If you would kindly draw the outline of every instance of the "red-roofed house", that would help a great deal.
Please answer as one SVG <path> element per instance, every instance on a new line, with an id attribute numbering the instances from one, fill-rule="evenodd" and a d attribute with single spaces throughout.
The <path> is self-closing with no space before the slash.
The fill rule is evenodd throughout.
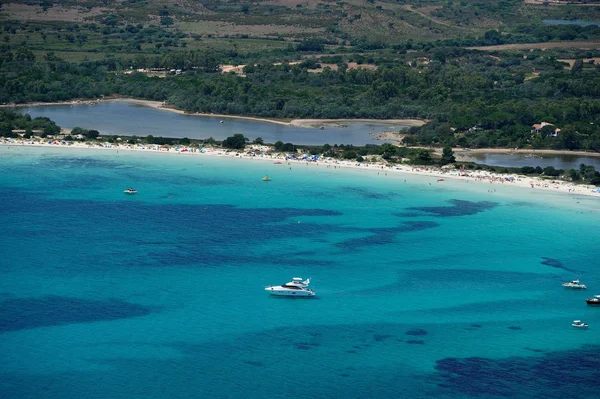
<path id="1" fill-rule="evenodd" d="M 539 134 L 544 126 L 554 126 L 554 124 L 546 122 L 541 122 L 540 124 L 536 124 L 532 125 L 533 129 L 532 132 L 538 133 Z M 553 137 L 557 137 L 561 129 L 559 128 L 555 128 L 553 133 L 552 134 Z"/>

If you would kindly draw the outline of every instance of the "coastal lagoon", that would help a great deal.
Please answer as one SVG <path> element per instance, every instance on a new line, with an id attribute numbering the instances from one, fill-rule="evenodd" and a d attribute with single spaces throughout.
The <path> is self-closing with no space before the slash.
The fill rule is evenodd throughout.
<path id="1" fill-rule="evenodd" d="M 251 140 L 261 136 L 266 143 L 274 143 L 280 141 L 303 145 L 348 144 L 360 146 L 368 144 L 380 145 L 387 141 L 374 139 L 377 133 L 402 130 L 408 128 L 410 124 L 374 122 L 344 122 L 346 126 L 327 125 L 324 130 L 313 127 L 299 127 L 248 119 L 210 116 L 186 115 L 142 105 L 125 100 L 97 102 L 92 105 L 84 103 L 69 105 L 50 105 L 23 107 L 20 111 L 30 113 L 32 117 L 48 117 L 64 128 L 71 129 L 78 126 L 88 129 L 97 129 L 101 134 L 122 135 L 136 135 L 142 137 L 149 135 L 167 137 L 205 139 L 211 137 L 217 140 L 222 140 L 236 133 L 242 133 Z M 559 169 L 578 169 L 581 163 L 594 166 L 600 170 L 600 158 L 565 155 L 550 155 L 533 157 L 519 154 L 488 154 L 474 153 L 464 155 L 472 162 L 482 163 L 492 166 L 517 167 L 526 166 L 553 166 Z"/>
<path id="2" fill-rule="evenodd" d="M 559 155 L 551 154 L 553 155 L 543 154 L 536 155 L 530 154 L 512 154 L 490 153 L 463 153 L 460 155 L 468 161 L 491 166 L 508 167 L 539 166 L 543 168 L 548 166 L 552 166 L 558 169 L 568 170 L 573 169 L 579 170 L 580 164 L 593 165 L 598 171 L 600 168 L 600 157 L 594 156 L 568 155 L 567 154 Z"/>
<path id="3" fill-rule="evenodd" d="M 5 398 L 191 398 L 339 397 L 356 398 L 533 398 L 597 398 L 600 310 L 586 305 L 584 299 L 600 292 L 599 199 L 536 191 L 502 185 L 448 180 L 439 184 L 435 177 L 332 168 L 324 164 L 275 165 L 268 161 L 89 149 L 0 146 L 0 228 L 2 232 L 0 267 L 0 397 Z M 298 300 L 269 297 L 262 287 L 283 283 L 294 277 L 310 277 L 317 299 Z M 589 286 L 587 292 L 565 290 L 560 283 L 577 277 Z M 589 323 L 589 331 L 571 328 L 573 318 Z M 123 190 L 133 185 L 139 194 L 125 195 Z M 266 173 L 274 180 L 260 181 Z"/>
<path id="4" fill-rule="evenodd" d="M 23 107 L 21 111 L 30 113 L 32 117 L 48 117 L 62 127 L 71 129 L 77 126 L 97 130 L 102 134 L 121 135 L 135 135 L 145 137 L 149 135 L 167 137 L 205 139 L 212 137 L 217 140 L 222 140 L 237 133 L 242 133 L 251 140 L 261 136 L 266 143 L 274 143 L 280 141 L 303 145 L 344 144 L 360 145 L 371 144 L 381 144 L 385 141 L 375 140 L 375 135 L 380 132 L 399 131 L 411 125 L 398 123 L 358 122 L 347 123 L 346 127 L 336 126 L 326 126 L 323 131 L 318 127 L 307 128 L 247 119 L 218 116 L 205 116 L 178 114 L 164 109 L 158 109 L 125 101 L 105 101 L 91 105 L 85 103 L 69 105 L 51 105 Z"/>

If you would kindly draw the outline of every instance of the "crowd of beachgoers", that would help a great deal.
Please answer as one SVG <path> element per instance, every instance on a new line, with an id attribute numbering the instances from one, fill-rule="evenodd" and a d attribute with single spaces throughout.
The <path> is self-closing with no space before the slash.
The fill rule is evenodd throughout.
<path id="1" fill-rule="evenodd" d="M 109 150 L 114 151 L 139 151 L 201 156 L 213 156 L 226 157 L 234 159 L 254 159 L 271 161 L 278 164 L 284 164 L 290 168 L 295 164 L 300 164 L 338 168 L 355 168 L 380 174 L 397 173 L 415 174 L 434 177 L 433 183 L 441 183 L 447 178 L 500 185 L 508 185 L 537 190 L 544 190 L 563 193 L 584 195 L 600 197 L 600 188 L 592 185 L 581 184 L 560 180 L 514 174 L 499 173 L 480 170 L 457 169 L 455 165 L 437 166 L 421 166 L 401 164 L 391 164 L 382 159 L 369 160 L 361 162 L 324 157 L 315 157 L 308 154 L 293 154 L 274 151 L 273 147 L 265 145 L 250 145 L 242 150 L 234 150 L 213 146 L 200 147 L 179 145 L 133 144 L 100 142 L 69 142 L 62 140 L 44 140 L 0 138 L 0 145 L 9 146 L 27 146 Z"/>

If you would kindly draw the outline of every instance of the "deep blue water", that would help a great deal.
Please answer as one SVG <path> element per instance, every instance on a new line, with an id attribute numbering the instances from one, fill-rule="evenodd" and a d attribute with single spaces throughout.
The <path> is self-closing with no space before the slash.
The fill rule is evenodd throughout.
<path id="1" fill-rule="evenodd" d="M 219 398 L 310 397 L 391 398 L 534 398 L 597 397 L 600 311 L 585 304 L 585 297 L 600 293 L 599 199 L 543 193 L 498 185 L 445 181 L 420 176 L 332 169 L 322 165 L 274 165 L 268 162 L 166 154 L 0 146 L 0 353 L 0 398 L 117 398 L 212 397 Z M 291 300 L 269 297 L 262 287 L 285 282 L 294 276 L 311 277 L 317 299 Z M 578 277 L 590 287 L 586 292 L 567 291 L 559 284 Z M 571 328 L 573 318 L 590 323 L 588 331 Z M 123 188 L 136 186 L 138 195 L 125 196 Z M 267 172 L 274 181 L 260 181 Z"/>
<path id="2" fill-rule="evenodd" d="M 218 140 L 222 140 L 236 133 L 242 133 L 252 140 L 260 136 L 267 144 L 279 141 L 308 145 L 339 144 L 363 145 L 368 144 L 382 144 L 384 141 L 374 140 L 374 134 L 383 131 L 398 131 L 408 126 L 400 124 L 353 122 L 344 127 L 327 126 L 324 130 L 283 125 L 274 123 L 233 118 L 201 116 L 179 114 L 164 110 L 156 109 L 123 101 L 107 101 L 92 105 L 83 104 L 69 105 L 37 106 L 22 108 L 22 112 L 28 112 L 34 117 L 42 116 L 50 118 L 63 128 L 73 128 L 77 126 L 97 130 L 102 134 L 135 135 L 144 137 L 148 135 L 168 137 L 205 139 L 212 137 Z"/>

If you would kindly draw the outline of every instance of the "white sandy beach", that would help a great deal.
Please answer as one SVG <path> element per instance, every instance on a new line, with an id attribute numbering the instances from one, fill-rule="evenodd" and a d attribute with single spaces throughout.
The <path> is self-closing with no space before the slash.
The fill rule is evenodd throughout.
<path id="1" fill-rule="evenodd" d="M 70 145 L 41 143 L 28 140 L 11 140 L 0 139 L 0 145 L 11 147 L 44 147 L 50 150 L 54 148 L 87 149 L 113 151 L 146 152 L 202 157 L 211 156 L 261 161 L 291 166 L 296 165 L 304 165 L 318 167 L 350 168 L 376 174 L 401 174 L 427 176 L 433 178 L 429 184 L 441 184 L 446 179 L 454 179 L 490 185 L 495 187 L 502 186 L 518 187 L 530 191 L 542 191 L 575 195 L 582 195 L 600 198 L 600 188 L 590 185 L 576 184 L 568 182 L 513 174 L 512 175 L 482 171 L 465 170 L 461 172 L 453 167 L 448 168 L 402 165 L 392 165 L 380 162 L 367 162 L 359 163 L 355 161 L 342 160 L 330 158 L 320 158 L 317 162 L 298 159 L 288 159 L 284 153 L 273 153 L 271 147 L 256 145 L 248 146 L 243 152 L 216 148 L 195 148 L 183 146 L 136 145 L 122 144 L 92 144 L 76 142 Z"/>

